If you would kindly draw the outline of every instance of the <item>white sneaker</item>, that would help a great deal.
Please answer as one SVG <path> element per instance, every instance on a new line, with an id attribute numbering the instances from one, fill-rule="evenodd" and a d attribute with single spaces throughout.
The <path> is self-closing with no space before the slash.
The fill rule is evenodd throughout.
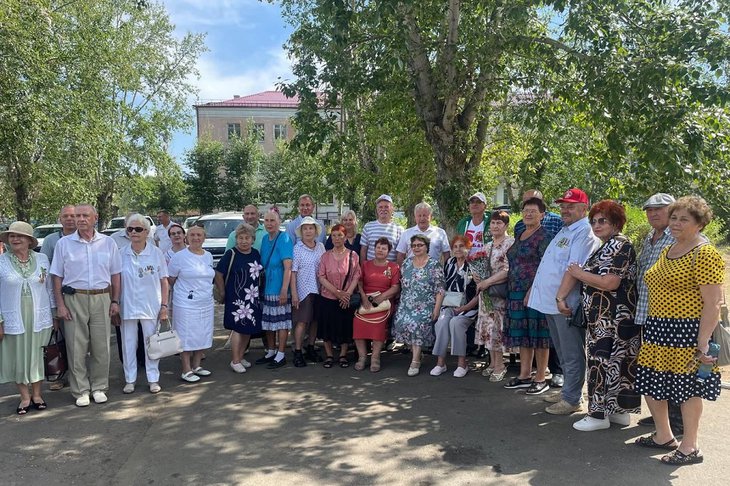
<path id="1" fill-rule="evenodd" d="M 199 366 L 191 371 L 198 376 L 210 376 L 212 373 L 208 370 L 205 369 L 200 366 Z"/>
<path id="2" fill-rule="evenodd" d="M 467 373 L 468 372 L 467 368 L 459 367 L 457 367 L 453 374 L 454 377 L 460 378 L 464 377 Z"/>
<path id="3" fill-rule="evenodd" d="M 241 364 L 246 368 L 250 368 L 252 367 L 252 363 L 251 363 L 244 358 L 243 360 L 242 358 Z"/>
<path id="4" fill-rule="evenodd" d="M 612 423 L 623 426 L 630 426 L 630 414 L 626 413 L 618 413 L 616 414 L 611 414 L 607 416 L 611 424 Z"/>
<path id="5" fill-rule="evenodd" d="M 75 403 L 77 407 L 86 407 L 90 405 L 90 399 L 88 394 L 83 394 L 83 395 L 77 398 Z"/>
<path id="6" fill-rule="evenodd" d="M 244 366 L 241 362 L 237 363 L 230 362 L 229 365 L 234 372 L 241 374 L 246 372 L 245 364 Z"/>
<path id="7" fill-rule="evenodd" d="M 134 392 L 135 390 L 135 384 L 133 383 L 126 383 L 124 387 L 123 388 L 123 393 L 126 394 L 130 394 Z"/>
<path id="8" fill-rule="evenodd" d="M 438 376 L 446 372 L 447 371 L 447 367 L 445 365 L 443 366 L 436 365 L 430 372 L 431 377 L 432 376 Z M 410 370 L 409 368 L 409 372 L 410 374 Z"/>
<path id="9" fill-rule="evenodd" d="M 608 418 L 601 419 L 597 419 L 588 415 L 586 415 L 583 419 L 573 424 L 573 428 L 580 431 L 593 431 L 606 429 L 610 428 L 610 422 Z"/>
<path id="10" fill-rule="evenodd" d="M 181 378 L 183 380 L 187 382 L 193 383 L 199 381 L 200 377 L 195 374 L 191 371 L 186 373 L 182 373 Z"/>
<path id="11" fill-rule="evenodd" d="M 159 393 L 161 390 L 159 383 L 155 382 L 149 384 L 149 389 L 150 393 L 155 394 Z"/>
<path id="12" fill-rule="evenodd" d="M 564 376 L 561 374 L 553 374 L 551 380 L 551 385 L 555 387 L 562 387 L 564 383 Z"/>
<path id="13" fill-rule="evenodd" d="M 92 396 L 95 403 L 99 404 L 104 403 L 108 401 L 107 395 L 102 391 L 101 390 L 97 390 L 92 392 Z"/>

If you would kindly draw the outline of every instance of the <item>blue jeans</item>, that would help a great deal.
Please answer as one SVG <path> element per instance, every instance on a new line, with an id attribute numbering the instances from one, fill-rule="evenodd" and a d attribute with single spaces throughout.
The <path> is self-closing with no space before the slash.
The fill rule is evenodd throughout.
<path id="1" fill-rule="evenodd" d="M 582 390 L 585 382 L 586 372 L 585 329 L 571 326 L 567 322 L 567 316 L 561 314 L 553 315 L 547 314 L 546 318 L 549 324 L 550 334 L 562 368 L 564 378 L 564 382 L 561 392 L 563 400 L 573 405 L 578 405 L 582 396 Z"/>

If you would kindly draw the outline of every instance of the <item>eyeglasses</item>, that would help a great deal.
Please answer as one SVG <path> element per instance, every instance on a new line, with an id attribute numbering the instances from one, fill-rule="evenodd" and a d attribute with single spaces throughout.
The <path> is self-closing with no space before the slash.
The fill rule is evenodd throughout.
<path id="1" fill-rule="evenodd" d="M 180 236 L 184 235 L 184 232 L 171 232 L 170 231 L 169 236 Z"/>
<path id="2" fill-rule="evenodd" d="M 534 209 L 523 209 L 522 212 L 522 214 L 529 215 L 537 214 L 541 211 Z"/>
<path id="3" fill-rule="evenodd" d="M 423 243 L 414 243 L 416 244 L 411 244 L 411 248 L 416 248 L 423 247 L 427 246 Z"/>
<path id="4" fill-rule="evenodd" d="M 591 219 L 590 221 L 590 225 L 592 226 L 597 224 L 601 225 L 608 224 L 609 222 L 608 218 L 602 217 L 601 218 L 595 219 Z"/>
<path id="5" fill-rule="evenodd" d="M 141 227 L 127 227 L 126 230 L 129 233 L 135 232 L 138 233 L 145 231 L 145 228 Z"/>

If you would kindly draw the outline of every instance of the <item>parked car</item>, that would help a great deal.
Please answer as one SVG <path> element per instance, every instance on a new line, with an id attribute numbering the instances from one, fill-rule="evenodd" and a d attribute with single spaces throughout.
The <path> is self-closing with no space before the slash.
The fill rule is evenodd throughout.
<path id="1" fill-rule="evenodd" d="M 243 222 L 243 214 L 240 212 L 222 212 L 220 213 L 204 215 L 198 218 L 194 224 L 198 226 L 203 226 L 206 232 L 206 239 L 202 247 L 211 253 L 216 264 L 224 254 L 228 236 L 235 230 L 237 226 Z"/>
<path id="2" fill-rule="evenodd" d="M 102 230 L 101 233 L 110 236 L 116 232 L 124 228 L 125 221 L 126 217 L 122 216 L 112 218 L 112 219 L 106 229 Z M 154 234 L 156 226 L 152 217 L 146 215 L 145 217 L 151 225 L 150 234 Z"/>
<path id="3" fill-rule="evenodd" d="M 39 225 L 33 230 L 33 234 L 38 241 L 38 246 L 34 249 L 39 252 L 45 237 L 62 229 L 62 224 L 48 224 L 46 225 Z"/>
<path id="4" fill-rule="evenodd" d="M 182 225 L 182 227 L 186 230 L 194 224 L 199 218 L 199 216 L 195 216 L 193 217 L 189 217 L 185 219 Z"/>

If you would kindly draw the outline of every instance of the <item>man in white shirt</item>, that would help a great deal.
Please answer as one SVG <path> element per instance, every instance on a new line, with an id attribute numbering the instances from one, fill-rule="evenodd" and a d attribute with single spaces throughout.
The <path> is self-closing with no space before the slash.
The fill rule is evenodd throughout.
<path id="1" fill-rule="evenodd" d="M 546 399 L 557 402 L 546 408 L 546 412 L 557 415 L 567 415 L 581 410 L 582 389 L 585 382 L 586 366 L 585 343 L 585 328 L 570 326 L 571 314 L 578 307 L 580 298 L 580 286 L 578 281 L 568 273 L 568 266 L 573 265 L 583 265 L 593 251 L 598 248 L 600 241 L 593 233 L 586 215 L 589 208 L 589 199 L 584 191 L 574 188 L 565 192 L 562 198 L 556 200 L 559 205 L 564 226 L 551 241 L 540 263 L 532 286 L 528 294 L 528 306 L 544 314 L 549 324 L 550 336 L 556 351 L 563 371 L 564 381 L 560 396 L 551 396 Z"/>
<path id="2" fill-rule="evenodd" d="M 286 231 L 294 245 L 301 239 L 296 235 L 296 230 L 303 218 L 308 217 L 308 216 L 314 218 L 313 214 L 315 207 L 313 199 L 310 195 L 304 194 L 299 197 L 298 204 L 299 215 L 287 224 Z M 315 218 L 320 230 L 316 240 L 324 244 L 327 237 L 323 221 Z"/>
<path id="3" fill-rule="evenodd" d="M 76 406 L 83 407 L 90 405 L 90 391 L 96 404 L 107 402 L 106 391 L 109 385 L 110 347 L 110 318 L 119 313 L 119 303 L 121 276 L 121 259 L 116 244 L 108 237 L 94 230 L 98 217 L 95 207 L 87 204 L 75 206 L 77 231 L 57 242 L 50 271 L 52 277 L 58 317 L 65 321 L 66 339 L 69 362 L 69 377 L 72 395 L 76 398 Z M 89 365 L 87 369 L 87 353 L 90 353 Z"/>
<path id="4" fill-rule="evenodd" d="M 431 225 L 432 208 L 427 202 L 421 202 L 415 206 L 414 211 L 416 226 L 406 229 L 403 233 L 396 248 L 397 254 L 397 262 L 400 266 L 405 259 L 413 254 L 410 245 L 410 241 L 413 236 L 421 234 L 426 236 L 430 239 L 429 252 L 429 256 L 437 261 L 442 263 L 450 258 L 450 245 L 445 231 L 439 227 Z M 444 261 L 440 260 L 443 255 Z"/>
<path id="5" fill-rule="evenodd" d="M 154 241 L 163 253 L 167 252 L 172 247 L 172 243 L 170 238 L 168 232 L 173 223 L 171 220 L 169 212 L 165 210 L 161 210 L 157 212 L 157 217 L 159 224 L 154 230 Z"/>
<path id="6" fill-rule="evenodd" d="M 473 257 L 482 251 L 486 243 L 491 242 L 491 234 L 489 228 L 491 220 L 491 214 L 486 212 L 487 198 L 482 192 L 477 192 L 469 197 L 469 215 L 461 219 L 457 224 L 455 232 L 457 234 L 464 235 L 468 238 L 472 245 L 469 251 L 469 256 Z"/>
<path id="7" fill-rule="evenodd" d="M 383 194 L 376 201 L 376 206 L 377 220 L 366 223 L 361 234 L 361 248 L 360 253 L 361 263 L 375 258 L 375 244 L 378 239 L 385 236 L 391 242 L 392 248 L 387 257 L 389 261 L 395 262 L 397 258 L 396 250 L 404 230 L 404 228 L 392 221 L 393 211 L 393 203 L 391 195 Z"/>

